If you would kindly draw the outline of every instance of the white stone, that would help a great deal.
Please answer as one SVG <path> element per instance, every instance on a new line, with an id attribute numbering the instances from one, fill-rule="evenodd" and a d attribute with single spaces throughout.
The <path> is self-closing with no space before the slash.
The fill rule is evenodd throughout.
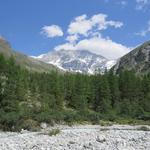
<path id="1" fill-rule="evenodd" d="M 44 123 L 44 122 L 40 124 L 40 126 L 42 129 L 46 129 L 47 127 L 47 123 Z"/>

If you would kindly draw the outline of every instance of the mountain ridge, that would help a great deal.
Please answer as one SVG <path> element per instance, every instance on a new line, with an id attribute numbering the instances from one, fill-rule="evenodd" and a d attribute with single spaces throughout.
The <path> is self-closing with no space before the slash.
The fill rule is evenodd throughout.
<path id="1" fill-rule="evenodd" d="M 142 44 L 136 48 L 132 50 L 132 51 L 120 58 L 118 62 L 114 66 L 112 69 L 113 69 L 115 73 L 118 73 L 123 70 L 133 70 L 137 73 L 146 73 L 150 72 L 150 41 L 146 41 L 146 42 Z"/>
<path id="2" fill-rule="evenodd" d="M 37 56 L 38 57 L 32 56 L 32 57 L 44 62 L 55 65 L 56 66 L 66 71 L 76 72 L 93 74 L 96 72 L 98 72 L 103 73 L 106 69 L 110 69 L 115 63 L 117 61 L 113 60 L 109 60 L 106 58 L 102 56 L 91 52 L 86 50 L 58 50 L 60 51 L 56 51 L 48 52 L 48 53 Z"/>

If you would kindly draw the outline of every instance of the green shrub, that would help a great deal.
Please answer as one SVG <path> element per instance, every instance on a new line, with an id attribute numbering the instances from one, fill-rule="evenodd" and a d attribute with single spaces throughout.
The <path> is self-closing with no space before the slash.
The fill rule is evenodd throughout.
<path id="1" fill-rule="evenodd" d="M 0 116 L 0 125 L 1 123 L 0 128 L 1 129 L 5 131 L 14 131 L 14 127 L 15 127 L 17 122 L 18 122 L 20 118 L 20 114 L 16 112 L 10 112 L 8 113 L 0 112 L 1 113 Z"/>
<path id="2" fill-rule="evenodd" d="M 100 117 L 98 113 L 94 112 L 91 112 L 91 111 L 87 113 L 87 121 L 89 121 L 93 124 L 98 124 L 99 123 Z"/>
<path id="3" fill-rule="evenodd" d="M 150 131 L 150 128 L 149 128 L 145 126 L 142 126 L 138 128 L 138 130 L 145 131 Z"/>
<path id="4" fill-rule="evenodd" d="M 149 121 L 150 119 L 150 113 L 146 114 L 145 114 L 138 117 L 138 119 L 146 121 Z"/>
<path id="5" fill-rule="evenodd" d="M 55 135 L 53 136 L 55 136 L 61 132 L 60 129 L 56 128 L 58 129 L 53 129 L 49 131 L 48 135 L 51 136 Z"/>
<path id="6" fill-rule="evenodd" d="M 75 120 L 76 122 L 76 119 L 77 115 L 75 114 L 77 114 L 76 111 L 72 110 L 68 110 L 64 112 L 64 121 L 68 124 L 72 124 Z"/>
<path id="7" fill-rule="evenodd" d="M 18 123 L 16 127 L 16 130 L 20 131 L 22 129 L 30 131 L 39 131 L 40 129 L 39 123 L 36 121 L 32 119 L 28 119 L 26 120 L 22 120 L 19 122 Z"/>

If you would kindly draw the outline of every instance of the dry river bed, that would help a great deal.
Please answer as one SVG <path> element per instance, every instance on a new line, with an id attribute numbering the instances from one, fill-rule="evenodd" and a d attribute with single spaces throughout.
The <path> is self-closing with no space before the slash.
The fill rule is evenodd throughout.
<path id="1" fill-rule="evenodd" d="M 13 132 L 0 132 L 0 150 L 150 150 L 150 131 L 147 131 L 137 130 L 141 127 L 139 126 L 119 125 L 115 125 L 107 127 L 103 127 L 98 125 L 79 125 L 70 127 L 66 126 L 59 126 L 51 127 L 44 129 L 43 129 L 39 132 L 33 132 L 23 131 L 19 133 Z M 49 136 L 47 133 L 53 128 L 59 128 L 61 132 L 55 136 Z M 150 129 L 150 125 L 146 127 Z"/>

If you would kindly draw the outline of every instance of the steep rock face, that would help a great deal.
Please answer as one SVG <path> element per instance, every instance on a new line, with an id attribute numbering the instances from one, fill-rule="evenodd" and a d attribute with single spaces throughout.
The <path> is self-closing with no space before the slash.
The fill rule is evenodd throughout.
<path id="1" fill-rule="evenodd" d="M 140 46 L 136 48 L 132 51 L 130 52 L 126 55 L 121 58 L 120 59 L 117 63 L 113 68 L 116 73 L 118 73 L 123 70 L 134 70 L 138 73 L 146 73 L 150 71 L 150 41 L 149 41 L 147 42 L 146 42 Z"/>
<path id="2" fill-rule="evenodd" d="M 35 58 L 42 61 L 47 63 L 52 64 L 66 71 L 76 72 L 94 74 L 92 73 L 99 72 L 103 73 L 106 69 L 110 69 L 114 64 L 115 62 L 116 61 L 112 60 L 111 61 L 100 55 L 95 54 L 85 50 L 75 50 L 77 51 L 69 50 L 58 50 L 60 51 L 55 51 L 47 53 L 48 54 L 43 54 L 37 57 L 33 57 Z"/>

